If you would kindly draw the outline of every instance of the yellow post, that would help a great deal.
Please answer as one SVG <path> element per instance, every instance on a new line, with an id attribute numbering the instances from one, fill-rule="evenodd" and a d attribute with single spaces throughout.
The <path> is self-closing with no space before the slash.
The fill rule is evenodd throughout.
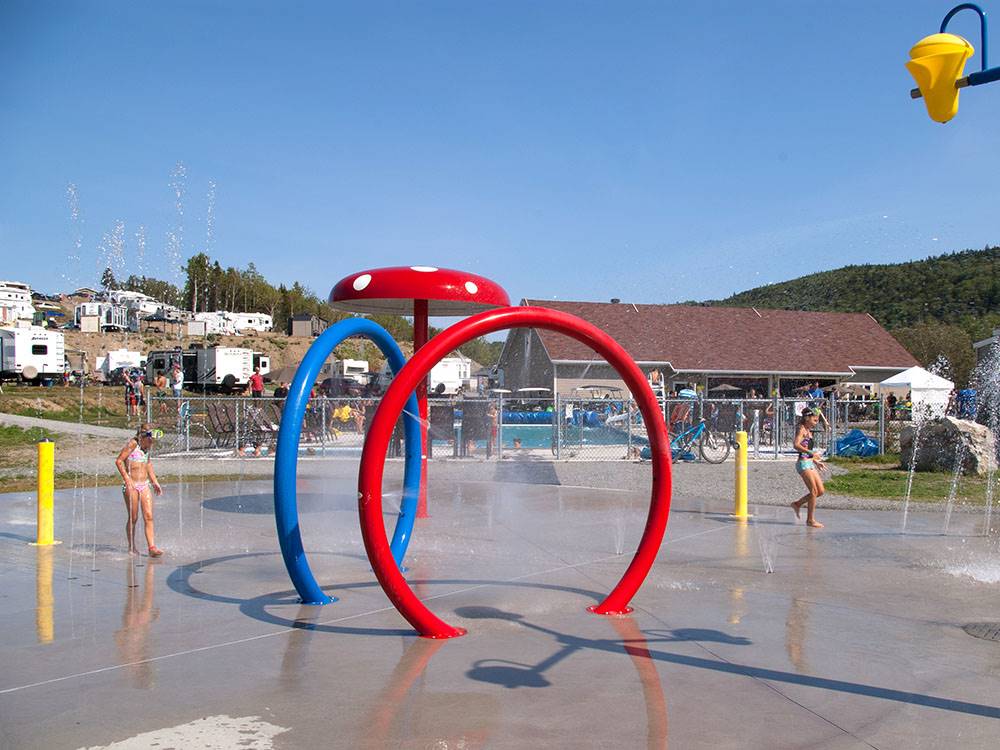
<path id="1" fill-rule="evenodd" d="M 738 519 L 745 519 L 749 518 L 747 502 L 748 442 L 746 431 L 737 431 L 736 436 L 735 479 L 735 500 L 734 517 Z"/>
<path id="2" fill-rule="evenodd" d="M 54 490 L 54 443 L 46 440 L 38 443 L 37 506 L 37 530 L 36 545 L 51 545 L 55 543 L 54 536 L 53 508 Z"/>

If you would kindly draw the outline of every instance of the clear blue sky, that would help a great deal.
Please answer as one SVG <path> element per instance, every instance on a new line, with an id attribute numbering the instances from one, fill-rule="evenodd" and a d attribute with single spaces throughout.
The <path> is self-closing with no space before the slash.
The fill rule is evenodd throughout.
<path id="1" fill-rule="evenodd" d="M 468 269 L 502 282 L 514 297 L 664 302 L 721 297 L 741 289 L 851 263 L 897 261 L 1000 242 L 998 202 L 1000 83 L 963 91 L 959 116 L 947 125 L 934 124 L 908 95 L 907 50 L 920 37 L 935 32 L 950 2 L 624 2 L 218 3 L 50 2 L 5 0 L 0 11 L 0 276 L 24 281 L 46 292 L 97 281 L 116 222 L 124 223 L 125 271 L 171 278 L 168 233 L 181 226 L 183 255 L 205 250 L 226 264 L 254 263 L 272 282 L 302 281 L 322 296 L 341 277 L 366 267 L 422 263 Z M 950 28 L 979 46 L 976 16 L 963 12 Z M 185 167 L 182 220 L 170 186 L 178 163 Z M 76 187 L 78 220 L 72 218 L 66 187 Z M 144 227 L 145 259 L 138 259 L 136 233 Z M 993 41 L 1000 51 L 1000 12 Z"/>

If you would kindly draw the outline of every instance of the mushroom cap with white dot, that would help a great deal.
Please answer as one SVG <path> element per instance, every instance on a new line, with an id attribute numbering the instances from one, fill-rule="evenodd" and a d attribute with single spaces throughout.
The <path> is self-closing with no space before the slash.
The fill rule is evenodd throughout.
<path id="1" fill-rule="evenodd" d="M 334 308 L 356 313 L 406 315 L 413 315 L 416 301 L 425 299 L 428 316 L 464 316 L 490 309 L 510 305 L 509 295 L 500 285 L 489 279 L 470 272 L 430 266 L 398 266 L 363 270 L 342 278 L 331 291 L 329 301 Z"/>

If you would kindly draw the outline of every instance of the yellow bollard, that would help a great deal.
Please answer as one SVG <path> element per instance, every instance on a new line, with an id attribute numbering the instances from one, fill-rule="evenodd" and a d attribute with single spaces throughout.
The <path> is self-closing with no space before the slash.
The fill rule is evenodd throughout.
<path id="1" fill-rule="evenodd" d="M 735 506 L 733 516 L 738 519 L 745 519 L 749 518 L 747 503 L 748 444 L 747 434 L 744 430 L 736 432 L 735 481 Z"/>
<path id="2" fill-rule="evenodd" d="M 37 526 L 36 545 L 50 545 L 59 543 L 54 538 L 53 506 L 54 492 L 54 443 L 46 440 L 38 443 L 37 506 Z"/>

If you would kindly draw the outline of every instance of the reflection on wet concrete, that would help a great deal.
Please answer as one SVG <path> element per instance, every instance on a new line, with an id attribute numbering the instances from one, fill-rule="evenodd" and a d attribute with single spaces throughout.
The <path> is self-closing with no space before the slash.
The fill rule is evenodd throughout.
<path id="1" fill-rule="evenodd" d="M 52 588 L 53 566 L 53 546 L 36 546 L 36 632 L 38 642 L 43 644 L 52 642 L 54 638 L 54 625 L 53 620 L 54 600 Z"/>
<path id="2" fill-rule="evenodd" d="M 793 598 L 790 604 L 786 619 L 785 636 L 785 646 L 789 659 L 798 672 L 809 672 L 806 657 L 805 641 L 811 603 L 799 598 Z"/>
<path id="3" fill-rule="evenodd" d="M 150 660 L 152 653 L 149 641 L 151 626 L 159 618 L 159 609 L 154 606 L 155 581 L 154 577 L 155 563 L 147 562 L 143 567 L 133 564 L 126 567 L 126 596 L 121 621 L 121 626 L 113 635 L 121 660 L 135 688 L 148 690 L 154 686 L 154 662 Z M 144 580 L 139 585 L 138 578 L 141 574 Z"/>
<path id="4" fill-rule="evenodd" d="M 409 636 L 402 639 L 404 650 L 386 685 L 374 701 L 363 723 L 364 731 L 356 745 L 367 750 L 382 750 L 416 740 L 431 747 L 457 747 L 473 749 L 488 746 L 499 721 L 499 703 L 494 696 L 466 691 L 434 691 L 427 688 L 423 679 L 432 657 L 445 645 L 446 641 Z"/>
<path id="5" fill-rule="evenodd" d="M 747 611 L 747 604 L 745 598 L 745 590 L 741 587 L 734 587 L 729 590 L 730 606 L 730 610 L 728 618 L 728 624 L 733 625 L 740 624 Z"/>
<path id="6" fill-rule="evenodd" d="M 632 661 L 641 682 L 647 718 L 647 750 L 663 750 L 667 749 L 668 725 L 667 706 L 663 687 L 659 673 L 653 660 L 645 637 L 632 617 L 614 617 L 610 619 Z"/>
<path id="7" fill-rule="evenodd" d="M 520 687 L 545 688 L 553 685 L 544 673 L 582 649 L 617 644 L 629 655 L 641 682 L 647 719 L 647 747 L 651 750 L 661 750 L 667 747 L 668 723 L 666 701 L 660 677 L 648 646 L 648 639 L 630 616 L 607 618 L 618 635 L 618 641 L 594 640 L 570 636 L 527 621 L 521 615 L 486 606 L 457 608 L 456 614 L 468 619 L 498 619 L 518 623 L 526 628 L 551 635 L 563 644 L 563 648 L 534 665 L 499 659 L 484 659 L 476 661 L 466 675 L 473 680 L 500 685 L 511 689 Z M 744 639 L 734 638 L 715 631 L 689 629 L 671 632 L 656 639 L 656 641 L 716 640 L 729 643 L 749 643 Z"/>

